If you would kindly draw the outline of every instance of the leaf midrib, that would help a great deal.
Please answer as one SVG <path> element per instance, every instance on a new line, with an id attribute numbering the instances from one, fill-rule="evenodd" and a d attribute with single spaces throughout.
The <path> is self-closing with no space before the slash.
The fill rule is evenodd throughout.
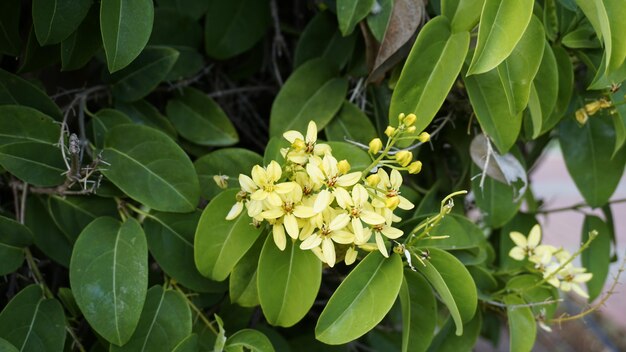
<path id="1" fill-rule="evenodd" d="M 323 83 L 307 101 L 303 105 L 294 116 L 287 124 L 287 125 L 282 129 L 286 131 L 292 128 L 293 125 L 301 119 L 301 117 L 307 109 L 307 108 L 315 98 L 319 96 L 325 89 L 328 86 L 333 82 L 342 78 L 331 78 Z"/>
<path id="2" fill-rule="evenodd" d="M 43 302 L 43 298 L 40 298 L 36 305 L 34 313 L 30 323 L 29 326 L 28 330 L 21 347 L 20 348 L 20 352 L 24 351 L 24 349 L 26 345 L 29 340 L 29 337 L 31 333 L 39 312 L 39 308 L 41 303 Z"/>
<path id="3" fill-rule="evenodd" d="M 151 323 L 147 332 L 145 336 L 143 345 L 142 346 L 141 351 L 144 352 L 153 328 L 156 324 L 156 321 L 159 315 L 161 307 L 163 303 L 164 299 L 164 297 L 167 291 L 162 289 L 162 293 L 158 305 Z"/>

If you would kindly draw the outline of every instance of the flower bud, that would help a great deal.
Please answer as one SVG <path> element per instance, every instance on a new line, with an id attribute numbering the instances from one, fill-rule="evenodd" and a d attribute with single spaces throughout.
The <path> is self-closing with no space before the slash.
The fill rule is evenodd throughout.
<path id="1" fill-rule="evenodd" d="M 379 174 L 372 174 L 366 178 L 366 182 L 368 186 L 373 187 L 377 187 L 377 186 L 380 182 L 380 177 L 377 175 Z"/>
<path id="2" fill-rule="evenodd" d="M 214 182 L 216 183 L 218 187 L 222 189 L 226 189 L 228 186 L 228 181 L 229 177 L 226 175 L 214 175 L 213 178 Z"/>
<path id="3" fill-rule="evenodd" d="M 405 114 L 404 113 L 400 113 L 398 116 L 398 120 L 401 124 L 405 118 Z"/>
<path id="4" fill-rule="evenodd" d="M 403 167 L 405 167 L 412 161 L 413 157 L 413 156 L 412 152 L 405 150 L 401 150 L 403 151 L 399 151 L 395 156 L 395 159 L 397 163 Z"/>
<path id="5" fill-rule="evenodd" d="M 395 208 L 399 205 L 400 201 L 399 197 L 397 196 L 392 196 L 394 197 L 390 197 L 386 198 L 385 202 L 385 206 L 391 210 L 395 210 Z"/>
<path id="6" fill-rule="evenodd" d="M 416 127 L 415 126 L 411 126 L 409 127 L 405 130 L 409 133 L 414 133 L 416 131 Z"/>
<path id="7" fill-rule="evenodd" d="M 422 132 L 417 138 L 421 143 L 425 143 L 429 141 L 430 140 L 430 136 L 429 133 L 425 132 Z"/>
<path id="8" fill-rule="evenodd" d="M 372 154 L 378 154 L 382 148 L 382 141 L 379 139 L 381 138 L 373 138 L 369 143 L 369 152 Z"/>
<path id="9" fill-rule="evenodd" d="M 344 159 L 338 162 L 337 167 L 340 174 L 347 174 L 350 170 L 351 167 L 348 161 Z"/>
<path id="10" fill-rule="evenodd" d="M 358 253 L 353 247 L 349 247 L 346 252 L 345 257 L 345 261 L 346 265 L 350 265 L 352 264 L 356 261 Z"/>
<path id="11" fill-rule="evenodd" d="M 587 113 L 584 108 L 580 108 L 582 109 L 578 109 L 575 113 L 575 117 L 579 124 L 584 125 L 587 121 L 589 117 Z"/>
<path id="12" fill-rule="evenodd" d="M 406 116 L 403 122 L 404 122 L 405 126 L 411 126 L 415 123 L 416 119 L 416 115 L 414 114 L 408 114 L 410 115 Z"/>
<path id="13" fill-rule="evenodd" d="M 391 126 L 387 126 L 386 130 L 384 132 L 388 137 L 392 137 L 395 134 L 396 130 L 395 128 Z"/>
<path id="14" fill-rule="evenodd" d="M 422 164 L 421 161 L 413 161 L 408 167 L 408 169 L 407 169 L 410 174 L 416 174 L 420 172 L 422 168 Z"/>

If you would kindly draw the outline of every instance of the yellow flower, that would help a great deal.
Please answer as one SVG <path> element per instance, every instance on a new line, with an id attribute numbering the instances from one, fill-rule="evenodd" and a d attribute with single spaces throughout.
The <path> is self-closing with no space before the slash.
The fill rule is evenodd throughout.
<path id="1" fill-rule="evenodd" d="M 350 217 L 353 231 L 357 240 L 363 239 L 364 235 L 364 229 L 362 221 L 369 225 L 379 225 L 385 223 L 385 218 L 379 214 L 375 212 L 373 207 L 368 202 L 369 196 L 366 189 L 360 184 L 355 184 L 352 190 L 351 196 L 348 200 L 348 202 L 339 204 L 342 208 L 347 210 Z"/>
<path id="2" fill-rule="evenodd" d="M 391 126 L 387 126 L 386 131 L 385 129 L 384 134 L 388 136 L 388 137 L 392 137 L 395 134 L 396 130 L 395 128 Z"/>
<path id="3" fill-rule="evenodd" d="M 559 288 L 564 292 L 568 292 L 572 290 L 582 297 L 589 298 L 588 294 L 583 290 L 580 284 L 584 283 L 592 279 L 592 273 L 586 273 L 586 268 L 578 268 L 568 263 L 559 273 L 561 279 Z"/>
<path id="4" fill-rule="evenodd" d="M 394 205 L 388 208 L 392 209 L 396 206 L 404 210 L 411 210 L 414 206 L 410 201 L 401 195 L 399 190 L 402 184 L 403 180 L 400 172 L 395 169 L 391 171 L 391 177 L 381 168 L 379 168 L 377 174 L 379 176 L 380 180 L 377 187 L 385 200 L 382 201 L 376 198 L 372 200 L 373 207 L 387 207 L 387 205 Z"/>
<path id="5" fill-rule="evenodd" d="M 272 219 L 278 221 L 272 226 L 277 227 L 284 227 L 288 235 L 294 239 L 298 239 L 300 227 L 297 218 L 303 219 L 312 217 L 314 214 L 312 207 L 301 204 L 303 194 L 302 193 L 302 189 L 298 185 L 294 183 L 293 190 L 292 192 L 281 195 L 282 204 L 279 206 L 274 206 L 264 211 L 260 214 L 263 219 Z M 280 229 L 274 229 L 274 238 L 281 237 L 276 243 L 278 247 L 282 250 L 284 249 L 284 238 L 285 233 Z"/>
<path id="6" fill-rule="evenodd" d="M 243 189 L 247 191 L 255 189 L 251 195 L 251 200 L 261 201 L 266 200 L 271 204 L 275 206 L 280 206 L 282 202 L 279 194 L 283 194 L 293 191 L 294 183 L 288 182 L 276 184 L 277 181 L 281 178 L 282 172 L 280 165 L 276 161 L 272 161 L 266 168 L 256 165 L 252 168 L 252 179 L 244 175 L 244 177 L 240 176 L 240 183 Z M 242 178 L 244 182 L 242 184 Z"/>
<path id="7" fill-rule="evenodd" d="M 327 208 L 322 212 L 321 216 L 316 216 L 314 220 L 318 231 L 310 235 L 300 244 L 300 248 L 304 250 L 312 250 L 318 247 L 321 251 L 321 255 L 325 262 L 332 268 L 336 262 L 336 255 L 334 243 L 345 244 L 349 244 L 354 242 L 354 234 L 346 230 L 346 226 L 350 223 L 350 217 L 343 211 L 340 212 L 331 208 Z"/>
<path id="8" fill-rule="evenodd" d="M 404 118 L 402 122 L 408 127 L 409 126 L 411 126 L 415 123 L 416 119 L 417 118 L 415 114 L 409 114 Z"/>
<path id="9" fill-rule="evenodd" d="M 288 131 L 283 134 L 283 137 L 291 143 L 291 150 L 286 155 L 288 160 L 298 164 L 305 164 L 307 161 L 309 156 L 314 155 L 321 156 L 330 152 L 331 150 L 330 146 L 326 144 L 317 144 L 317 127 L 315 121 L 310 121 L 307 128 L 306 138 L 300 132 L 293 130 Z"/>
<path id="10" fill-rule="evenodd" d="M 430 137 L 429 133 L 425 132 L 423 132 L 419 134 L 417 138 L 421 143 L 425 143 L 429 141 L 430 139 Z"/>
<path id="11" fill-rule="evenodd" d="M 373 138 L 369 143 L 369 152 L 372 154 L 378 154 L 381 150 L 383 145 L 382 144 L 382 140 L 381 142 L 380 138 Z"/>
<path id="12" fill-rule="evenodd" d="M 539 244 L 541 240 L 541 228 L 537 223 L 530 231 L 528 238 L 522 234 L 516 231 L 511 232 L 510 237 L 516 245 L 509 252 L 509 256 L 514 259 L 519 261 L 524 260 L 525 257 L 531 257 L 535 255 L 535 250 Z"/>
<path id="13" fill-rule="evenodd" d="M 413 157 L 413 156 L 412 152 L 405 150 L 403 150 L 398 152 L 395 156 L 395 160 L 403 167 L 405 167 L 412 161 Z"/>
<path id="14" fill-rule="evenodd" d="M 317 195 L 313 208 L 314 212 L 318 213 L 324 210 L 336 197 L 339 204 L 348 204 L 350 196 L 348 192 L 344 187 L 348 187 L 352 186 L 358 182 L 361 176 L 361 172 L 356 172 L 345 174 L 340 173 L 337 160 L 331 155 L 327 153 L 320 164 L 319 161 L 309 162 L 306 166 L 306 170 L 311 179 L 314 184 L 325 186 Z"/>
<path id="15" fill-rule="evenodd" d="M 392 226 L 393 212 L 386 208 L 380 208 L 379 212 L 383 212 L 384 215 L 380 215 L 387 220 L 384 223 L 372 226 L 371 229 L 375 236 L 375 240 L 378 250 L 386 257 L 388 257 L 388 252 L 384 240 L 383 236 L 389 239 L 397 239 L 403 235 L 403 231 Z"/>
<path id="16" fill-rule="evenodd" d="M 578 109 L 575 113 L 575 117 L 579 124 L 584 125 L 587 121 L 589 117 L 589 116 L 583 107 L 582 109 Z"/>
<path id="17" fill-rule="evenodd" d="M 344 261 L 346 265 L 350 265 L 354 263 L 356 261 L 358 253 L 354 246 L 352 246 L 348 248 L 345 255 Z"/>
<path id="18" fill-rule="evenodd" d="M 421 161 L 413 161 L 408 167 L 408 169 L 407 169 L 410 174 L 416 174 L 420 172 L 422 168 L 422 164 Z"/>

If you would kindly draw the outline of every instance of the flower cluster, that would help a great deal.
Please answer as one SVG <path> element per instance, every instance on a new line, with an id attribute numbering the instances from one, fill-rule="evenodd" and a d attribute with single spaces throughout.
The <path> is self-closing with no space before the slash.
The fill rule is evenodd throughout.
<path id="1" fill-rule="evenodd" d="M 518 232 L 511 232 L 510 237 L 516 245 L 509 251 L 509 256 L 516 260 L 521 261 L 527 258 L 530 262 L 534 263 L 536 269 L 542 273 L 544 280 L 555 287 L 565 292 L 573 291 L 585 298 L 589 297 L 580 285 L 592 279 L 592 273 L 587 273 L 585 268 L 579 267 L 574 267 L 572 263 L 573 257 L 569 252 L 563 249 L 559 249 L 553 246 L 540 244 L 541 240 L 541 230 L 538 224 L 531 229 L 528 238 Z"/>
<path id="2" fill-rule="evenodd" d="M 226 217 L 229 221 L 235 219 L 245 210 L 256 226 L 266 223 L 271 227 L 274 241 L 279 250 L 285 250 L 288 236 L 303 250 L 311 250 L 323 262 L 333 267 L 342 254 L 346 265 L 354 263 L 359 249 L 370 251 L 379 250 L 384 256 L 388 256 L 387 242 L 402 236 L 403 232 L 393 225 L 401 220 L 393 211 L 397 208 L 409 210 L 415 206 L 399 193 L 403 181 L 399 170 L 407 170 L 413 173 L 419 172 L 421 165 L 420 161 L 412 162 L 412 155 L 399 152 L 394 155 L 388 155 L 394 142 L 410 129 L 416 115 L 402 116 L 400 123 L 389 136 L 385 150 L 381 152 L 382 142 L 377 138 L 370 143 L 370 147 L 380 142 L 381 147 L 370 151 L 372 165 L 363 171 L 351 171 L 349 160 L 336 160 L 329 145 L 317 141 L 317 125 L 312 120 L 308 125 L 306 136 L 297 131 L 288 131 L 282 135 L 291 145 L 281 150 L 285 162 L 282 166 L 275 160 L 265 167 L 255 165 L 250 176 L 239 174 L 240 191 L 237 195 L 237 200 Z M 391 169 L 388 173 L 383 167 Z M 369 174 L 375 167 L 377 171 Z M 421 139 L 428 140 L 422 134 Z"/>
<path id="3" fill-rule="evenodd" d="M 613 106 L 611 102 L 604 98 L 602 98 L 587 104 L 582 108 L 578 109 L 575 113 L 575 117 L 578 122 L 582 125 L 586 123 L 590 116 L 594 115 L 599 111 L 605 109 L 611 108 Z"/>

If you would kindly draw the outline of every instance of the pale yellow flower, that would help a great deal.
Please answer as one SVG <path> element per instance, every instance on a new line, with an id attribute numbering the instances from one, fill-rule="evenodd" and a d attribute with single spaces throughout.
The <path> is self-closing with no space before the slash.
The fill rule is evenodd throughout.
<path id="1" fill-rule="evenodd" d="M 369 225 L 379 225 L 385 223 L 385 218 L 381 215 L 377 213 L 368 201 L 369 196 L 365 187 L 360 184 L 355 184 L 351 192 L 351 196 L 346 203 L 339 204 L 342 208 L 346 209 L 351 219 L 351 225 L 357 240 L 362 240 L 364 236 L 363 229 L 364 231 L 363 222 Z"/>
<path id="2" fill-rule="evenodd" d="M 298 218 L 303 219 L 309 218 L 316 214 L 313 211 L 312 207 L 308 206 L 302 204 L 302 189 L 294 182 L 294 184 L 292 192 L 280 195 L 282 202 L 280 206 L 273 206 L 260 214 L 262 218 L 280 220 L 274 224 L 274 227 L 279 226 L 284 227 L 288 235 L 294 239 L 298 239 L 300 227 L 298 223 Z M 275 238 L 281 234 L 284 238 L 284 232 L 277 233 L 274 233 Z"/>
<path id="3" fill-rule="evenodd" d="M 376 207 L 387 207 L 393 210 L 396 206 L 404 210 L 410 210 L 415 206 L 407 199 L 400 195 L 400 190 L 403 180 L 399 171 L 393 169 L 389 175 L 381 168 L 379 168 L 377 174 L 380 180 L 377 187 L 385 199 L 384 201 L 377 199 L 373 199 L 372 204 Z"/>
<path id="4" fill-rule="evenodd" d="M 345 174 L 340 173 L 337 160 L 332 155 L 328 154 L 323 157 L 321 164 L 317 159 L 313 162 L 309 162 L 306 166 L 306 170 L 311 179 L 314 184 L 324 186 L 317 196 L 313 209 L 317 214 L 329 206 L 336 197 L 339 205 L 350 203 L 350 196 L 345 187 L 350 187 L 357 183 L 361 176 L 361 172 L 356 172 Z"/>
<path id="5" fill-rule="evenodd" d="M 580 284 L 584 283 L 592 279 L 592 273 L 587 273 L 585 268 L 574 267 L 573 265 L 569 264 L 559 272 L 560 280 L 560 289 L 565 292 L 572 290 L 582 297 L 589 298 L 588 294 L 583 290 Z"/>
<path id="6" fill-rule="evenodd" d="M 310 121 L 307 128 L 306 138 L 299 131 L 291 130 L 284 133 L 283 137 L 291 143 L 291 149 L 286 156 L 288 160 L 298 164 L 305 164 L 310 156 L 313 155 L 321 156 L 331 152 L 330 146 L 326 144 L 317 143 L 317 127 L 315 121 Z"/>
<path id="7" fill-rule="evenodd" d="M 519 232 L 514 231 L 509 234 L 510 238 L 512 239 L 516 246 L 511 249 L 509 253 L 509 256 L 514 259 L 519 261 L 524 260 L 525 257 L 531 257 L 535 255 L 535 249 L 538 247 L 541 240 L 541 228 L 537 223 L 530 231 L 528 238 Z"/>
<path id="8" fill-rule="evenodd" d="M 256 165 L 252 168 L 252 179 L 244 175 L 240 175 L 240 183 L 243 189 L 247 191 L 252 190 L 251 199 L 257 201 L 267 200 L 271 205 L 280 206 L 282 202 L 279 194 L 284 194 L 292 191 L 295 184 L 291 182 L 277 183 L 280 179 L 282 175 L 282 171 L 280 166 L 276 161 L 272 161 L 266 168 Z"/>
<path id="9" fill-rule="evenodd" d="M 346 226 L 351 222 L 349 216 L 342 211 L 337 211 L 331 208 L 326 208 L 319 217 L 317 215 L 313 221 L 318 222 L 314 225 L 318 230 L 309 236 L 300 244 L 300 248 L 304 250 L 319 248 L 324 261 L 332 268 L 336 262 L 336 255 L 334 243 L 345 244 L 349 244 L 354 242 L 354 234 L 346 230 Z"/>

